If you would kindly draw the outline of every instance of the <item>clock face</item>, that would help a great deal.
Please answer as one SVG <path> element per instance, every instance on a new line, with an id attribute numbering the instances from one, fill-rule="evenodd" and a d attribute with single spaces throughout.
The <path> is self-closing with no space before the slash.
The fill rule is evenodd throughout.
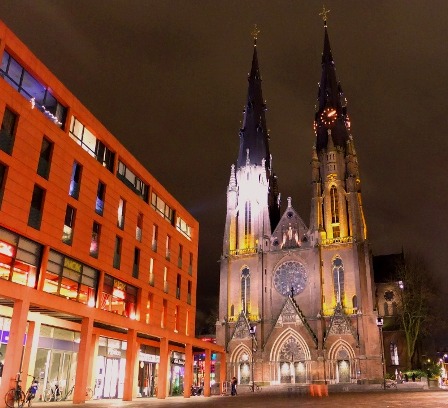
<path id="1" fill-rule="evenodd" d="M 301 293 L 305 288 L 307 281 L 307 274 L 305 268 L 303 264 L 297 261 L 286 261 L 280 265 L 277 269 L 274 274 L 274 287 L 281 295 L 286 296 L 291 295 L 295 296 Z"/>
<path id="2" fill-rule="evenodd" d="M 334 123 L 336 120 L 338 115 L 337 114 L 336 109 L 329 107 L 330 108 L 325 108 L 321 114 L 321 120 L 323 124 L 327 127 L 331 127 Z"/>

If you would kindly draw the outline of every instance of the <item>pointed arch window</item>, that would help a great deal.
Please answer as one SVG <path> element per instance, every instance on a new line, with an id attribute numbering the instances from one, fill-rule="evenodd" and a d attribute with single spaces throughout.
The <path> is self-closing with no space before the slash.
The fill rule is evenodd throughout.
<path id="1" fill-rule="evenodd" d="M 249 269 L 246 267 L 242 270 L 241 277 L 241 300 L 242 310 L 246 316 L 250 314 L 250 273 Z"/>
<path id="2" fill-rule="evenodd" d="M 250 243 L 250 237 L 252 232 L 251 215 L 251 203 L 252 202 L 248 201 L 245 204 L 245 242 L 246 248 L 248 248 Z"/>
<path id="3" fill-rule="evenodd" d="M 332 263 L 333 274 L 334 290 L 336 301 L 339 305 L 339 303 L 343 305 L 344 293 L 344 271 L 342 259 L 336 256 Z"/>
<path id="4" fill-rule="evenodd" d="M 330 194 L 332 223 L 339 223 L 339 209 L 338 194 L 336 186 L 333 185 L 330 190 Z"/>
<path id="5" fill-rule="evenodd" d="M 397 344 L 391 341 L 390 346 L 391 364 L 394 365 L 399 365 L 399 361 L 398 350 Z"/>

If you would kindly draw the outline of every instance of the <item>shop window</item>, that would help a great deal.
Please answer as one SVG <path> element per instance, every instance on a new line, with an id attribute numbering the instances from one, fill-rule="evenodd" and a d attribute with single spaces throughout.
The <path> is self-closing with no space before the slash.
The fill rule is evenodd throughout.
<path id="1" fill-rule="evenodd" d="M 41 246 L 35 242 L 22 237 L 0 228 L 0 278 L 14 282 L 24 286 L 35 287 L 37 280 L 37 272 L 40 261 L 41 253 Z"/>
<path id="2" fill-rule="evenodd" d="M 179 245 L 178 262 L 178 267 L 181 268 L 182 268 L 182 263 L 183 251 L 183 247 L 180 243 Z"/>
<path id="3" fill-rule="evenodd" d="M 158 233 L 158 226 L 155 224 L 153 224 L 153 228 L 152 243 L 152 250 L 156 252 L 157 251 Z"/>
<path id="4" fill-rule="evenodd" d="M 179 299 L 180 299 L 181 295 L 181 275 L 179 274 L 177 274 L 176 287 L 176 298 Z"/>
<path id="5" fill-rule="evenodd" d="M 187 288 L 187 303 L 191 305 L 192 288 L 192 283 L 189 279 L 188 281 Z"/>
<path id="6" fill-rule="evenodd" d="M 100 304 L 100 308 L 104 310 L 131 318 L 135 318 L 137 299 L 137 288 L 128 284 L 109 275 L 105 275 L 104 282 L 103 291 Z"/>
<path id="7" fill-rule="evenodd" d="M 7 174 L 8 167 L 4 164 L 0 162 L 0 208 L 2 203 L 4 192 L 6 182 Z"/>
<path id="8" fill-rule="evenodd" d="M 48 179 L 51 165 L 51 160 L 53 148 L 54 144 L 46 138 L 44 137 L 42 141 L 41 149 L 40 154 L 37 171 L 37 174 L 46 179 Z"/>
<path id="9" fill-rule="evenodd" d="M 133 277 L 138 279 L 139 275 L 139 271 L 140 255 L 140 249 L 136 247 L 134 250 L 134 254 L 133 269 L 132 275 Z"/>
<path id="10" fill-rule="evenodd" d="M 70 180 L 69 195 L 77 200 L 79 196 L 80 186 L 82 167 L 80 164 L 75 161 L 73 164 L 72 168 L 71 181 Z"/>
<path id="11" fill-rule="evenodd" d="M 149 284 L 150 286 L 154 286 L 154 279 L 155 281 L 154 272 L 154 259 L 152 258 L 150 258 L 149 275 Z"/>
<path id="12" fill-rule="evenodd" d="M 38 81 L 13 58 L 6 51 L 3 53 L 2 64 L 0 69 L 1 77 L 14 88 L 23 96 L 30 101 L 31 109 L 35 108 L 42 112 L 46 117 L 58 126 L 62 128 L 66 120 L 67 108 L 60 103 L 53 95 L 49 88 L 45 86 Z"/>
<path id="13" fill-rule="evenodd" d="M 120 198 L 118 207 L 117 222 L 117 226 L 121 229 L 123 230 L 124 228 L 125 216 L 126 205 L 126 201 L 124 199 Z"/>
<path id="14" fill-rule="evenodd" d="M 94 307 L 95 306 L 98 274 L 98 271 L 73 259 L 51 250 L 50 253 L 44 280 L 44 292 L 50 293 Z"/>
<path id="15" fill-rule="evenodd" d="M 39 230 L 41 225 L 42 216 L 45 196 L 45 190 L 39 186 L 35 184 L 33 191 L 31 202 L 29 215 L 28 220 L 28 225 L 34 228 Z"/>
<path id="16" fill-rule="evenodd" d="M 168 277 L 168 269 L 165 265 L 164 270 L 164 292 L 167 293 L 169 292 Z"/>
<path id="17" fill-rule="evenodd" d="M 90 247 L 90 255 L 95 258 L 97 258 L 99 253 L 99 245 L 100 239 L 101 225 L 98 223 L 94 221 L 93 224 L 92 229 L 92 233 Z"/>
<path id="18" fill-rule="evenodd" d="M 14 137 L 18 120 L 18 116 L 9 109 L 5 107 L 5 110 L 1 126 L 0 135 L 0 149 L 5 152 L 11 155 L 14 143 Z"/>
<path id="19" fill-rule="evenodd" d="M 64 225 L 63 229 L 62 242 L 66 244 L 71 245 L 73 240 L 73 234 L 76 209 L 69 205 L 67 205 L 66 210 Z"/>
<path id="20" fill-rule="evenodd" d="M 97 214 L 102 216 L 104 211 L 104 207 L 105 195 L 106 186 L 103 182 L 99 181 L 98 183 L 96 200 L 95 207 L 95 211 Z"/>
<path id="21" fill-rule="evenodd" d="M 136 232 L 136 240 L 140 242 L 142 242 L 142 238 L 143 220 L 143 214 L 139 212 L 137 217 Z"/>
<path id="22" fill-rule="evenodd" d="M 113 263 L 113 267 L 117 269 L 121 268 L 120 267 L 121 261 L 121 252 L 122 242 L 122 238 L 118 236 L 116 236 L 115 243 L 114 254 Z"/>
<path id="23" fill-rule="evenodd" d="M 171 254 L 171 237 L 168 235 L 167 234 L 166 241 L 166 245 L 165 258 L 168 260 L 170 260 Z"/>

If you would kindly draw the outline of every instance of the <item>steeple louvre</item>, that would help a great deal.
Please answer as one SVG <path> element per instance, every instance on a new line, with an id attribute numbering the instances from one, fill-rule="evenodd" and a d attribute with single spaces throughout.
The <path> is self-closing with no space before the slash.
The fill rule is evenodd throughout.
<path id="1" fill-rule="evenodd" d="M 254 46 L 251 70 L 248 79 L 249 84 L 246 105 L 243 114 L 243 125 L 239 132 L 240 140 L 240 146 L 237 164 L 237 168 L 245 166 L 247 157 L 249 157 L 250 164 L 261 165 L 264 158 L 266 167 L 269 171 L 270 164 L 269 140 L 265 117 L 266 106 L 262 95 L 261 78 L 258 61 L 256 42 L 257 36 L 254 30 Z"/>

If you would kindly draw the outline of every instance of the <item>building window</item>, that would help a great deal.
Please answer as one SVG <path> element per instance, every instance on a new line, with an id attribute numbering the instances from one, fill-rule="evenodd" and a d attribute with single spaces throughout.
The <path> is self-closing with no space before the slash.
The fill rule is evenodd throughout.
<path id="1" fill-rule="evenodd" d="M 114 251 L 113 266 L 114 268 L 118 269 L 120 268 L 121 258 L 121 252 L 122 242 L 122 238 L 118 236 L 116 236 L 115 243 Z"/>
<path id="2" fill-rule="evenodd" d="M 149 284 L 150 286 L 154 286 L 154 259 L 152 258 L 150 258 L 149 275 Z"/>
<path id="3" fill-rule="evenodd" d="M 246 248 L 248 248 L 250 243 L 250 238 L 252 233 L 252 229 L 251 220 L 252 222 L 251 215 L 251 203 L 246 201 L 245 206 L 245 241 Z"/>
<path id="4" fill-rule="evenodd" d="M 176 287 L 176 298 L 179 299 L 180 299 L 181 295 L 181 275 L 179 274 L 177 274 Z"/>
<path id="5" fill-rule="evenodd" d="M 33 191 L 31 202 L 30 211 L 28 221 L 28 225 L 36 229 L 40 230 L 43 209 L 45 196 L 45 190 L 39 186 L 35 184 Z"/>
<path id="6" fill-rule="evenodd" d="M 123 162 L 119 161 L 118 164 L 117 177 L 127 186 L 139 196 L 146 202 L 148 201 L 148 192 L 149 188 L 147 184 L 145 183 L 130 170 Z"/>
<path id="7" fill-rule="evenodd" d="M 179 306 L 177 305 L 175 306 L 174 317 L 174 331 L 177 332 L 178 332 L 179 322 Z"/>
<path id="8" fill-rule="evenodd" d="M 164 328 L 166 327 L 167 311 L 167 301 L 165 298 L 163 301 L 163 305 L 161 317 L 161 327 Z"/>
<path id="9" fill-rule="evenodd" d="M 98 183 L 96 200 L 95 207 L 95 211 L 97 214 L 102 216 L 104 211 L 104 207 L 105 195 L 106 186 L 103 182 L 99 181 Z"/>
<path id="10" fill-rule="evenodd" d="M 187 303 L 190 304 L 191 304 L 192 288 L 192 283 L 189 279 L 188 281 L 187 288 Z"/>
<path id="11" fill-rule="evenodd" d="M 117 222 L 117 226 L 121 229 L 123 230 L 124 228 L 125 216 L 126 205 L 126 201 L 121 198 L 120 198 L 118 207 Z"/>
<path id="12" fill-rule="evenodd" d="M 66 244 L 70 245 L 72 244 L 73 236 L 73 232 L 76 210 L 72 206 L 68 205 L 67 204 L 63 230 L 62 241 Z"/>
<path id="13" fill-rule="evenodd" d="M 73 164 L 72 168 L 71 181 L 70 180 L 69 195 L 77 200 L 79 196 L 80 186 L 82 167 L 80 164 L 75 161 Z"/>
<path id="14" fill-rule="evenodd" d="M 344 306 L 344 272 L 343 263 L 341 258 L 337 257 L 333 259 L 332 266 L 333 274 L 334 292 L 337 304 L 340 304 Z"/>
<path id="15" fill-rule="evenodd" d="M 399 361 L 398 348 L 396 343 L 392 342 L 390 344 L 391 366 L 392 365 L 398 366 L 399 365 Z"/>
<path id="16" fill-rule="evenodd" d="M 0 162 L 0 208 L 2 203 L 5 187 L 8 167 L 4 164 Z"/>
<path id="17" fill-rule="evenodd" d="M 178 262 L 178 267 L 181 268 L 182 268 L 182 263 L 183 251 L 183 247 L 180 243 L 179 245 Z"/>
<path id="18" fill-rule="evenodd" d="M 181 217 L 177 216 L 176 227 L 178 231 L 179 231 L 186 237 L 190 240 L 191 240 L 191 228 Z"/>
<path id="19" fill-rule="evenodd" d="M 142 241 L 142 237 L 143 221 L 143 214 L 139 212 L 137 217 L 136 232 L 136 240 L 140 242 Z"/>
<path id="20" fill-rule="evenodd" d="M 140 255 L 140 249 L 136 247 L 134 250 L 134 255 L 133 270 L 132 275 L 133 277 L 138 279 L 139 275 L 139 271 Z"/>
<path id="21" fill-rule="evenodd" d="M 102 165 L 110 171 L 113 172 L 115 156 L 115 153 L 110 150 L 85 127 L 79 120 L 72 116 L 69 134 L 71 138 Z"/>
<path id="22" fill-rule="evenodd" d="M 164 292 L 167 293 L 168 293 L 169 289 L 168 280 L 168 269 L 165 265 L 164 270 L 163 280 L 164 284 Z"/>
<path id="23" fill-rule="evenodd" d="M 6 107 L 5 110 L 2 122 L 0 133 L 0 149 L 6 153 L 11 155 L 14 143 L 14 137 L 16 129 L 17 122 L 18 116 Z"/>
<path id="24" fill-rule="evenodd" d="M 165 258 L 168 260 L 170 260 L 171 250 L 171 237 L 168 235 L 167 234 L 166 241 L 166 247 Z"/>
<path id="25" fill-rule="evenodd" d="M 98 271 L 73 259 L 51 250 L 49 256 L 49 260 L 47 266 L 47 270 L 45 273 L 44 292 L 50 293 L 88 305 L 92 307 L 95 306 L 98 274 Z"/>
<path id="26" fill-rule="evenodd" d="M 47 139 L 43 137 L 37 171 L 37 174 L 46 179 L 48 179 L 51 165 L 51 159 L 53 148 L 53 143 Z"/>
<path id="27" fill-rule="evenodd" d="M 174 213 L 173 209 L 166 204 L 155 192 L 152 192 L 151 199 L 151 205 L 154 210 L 160 215 L 167 220 L 172 224 L 173 222 Z"/>
<path id="28" fill-rule="evenodd" d="M 158 233 L 158 226 L 155 224 L 153 224 L 152 244 L 152 250 L 156 252 L 157 251 Z"/>
<path id="29" fill-rule="evenodd" d="M 189 333 L 189 312 L 187 309 L 186 314 L 185 331 L 185 333 L 188 337 Z"/>
<path id="30" fill-rule="evenodd" d="M 153 307 L 153 294 L 149 292 L 148 296 L 146 308 L 146 313 L 145 320 L 146 324 L 150 324 L 151 320 L 152 313 Z"/>
<path id="31" fill-rule="evenodd" d="M 49 89 L 38 81 L 13 58 L 5 50 L 2 60 L 2 64 L 0 70 L 4 79 L 23 96 L 30 101 L 31 109 L 37 108 L 40 111 L 49 119 L 58 126 L 63 128 L 66 118 L 67 108 L 60 103 L 53 95 Z"/>
<path id="32" fill-rule="evenodd" d="M 34 242 L 15 234 L 7 230 L 0 228 L 0 278 L 14 282 L 21 285 L 35 288 L 37 281 L 37 271 L 40 263 L 42 246 Z"/>
<path id="33" fill-rule="evenodd" d="M 137 288 L 106 274 L 104 278 L 104 283 L 100 306 L 101 309 L 134 319 L 136 314 L 137 294 Z"/>
<path id="34" fill-rule="evenodd" d="M 246 316 L 250 314 L 250 272 L 248 268 L 247 267 L 242 270 L 241 277 L 241 303 L 243 312 Z"/>
<path id="35" fill-rule="evenodd" d="M 333 237 L 336 238 L 340 236 L 339 229 L 339 212 L 338 193 L 336 187 L 333 185 L 330 190 L 330 204 L 332 221 L 331 221 L 333 225 Z"/>
<path id="36" fill-rule="evenodd" d="M 90 255 L 95 258 L 98 258 L 99 250 L 100 235 L 101 229 L 101 225 L 98 223 L 94 221 L 93 224 L 92 229 L 92 233 L 90 247 Z"/>
<path id="37" fill-rule="evenodd" d="M 193 255 L 191 252 L 189 255 L 189 262 L 188 271 L 189 275 L 192 275 L 193 269 Z"/>

